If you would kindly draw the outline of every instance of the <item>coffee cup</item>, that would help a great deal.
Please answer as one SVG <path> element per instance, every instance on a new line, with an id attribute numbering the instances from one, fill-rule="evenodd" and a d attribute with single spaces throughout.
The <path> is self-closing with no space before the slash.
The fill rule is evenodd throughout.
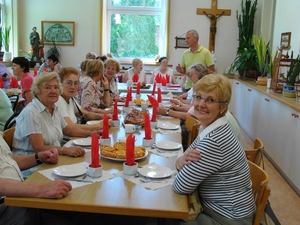
<path id="1" fill-rule="evenodd" d="M 133 132 L 138 130 L 141 128 L 137 125 L 129 124 L 125 124 L 125 132 L 128 133 L 133 133 Z"/>

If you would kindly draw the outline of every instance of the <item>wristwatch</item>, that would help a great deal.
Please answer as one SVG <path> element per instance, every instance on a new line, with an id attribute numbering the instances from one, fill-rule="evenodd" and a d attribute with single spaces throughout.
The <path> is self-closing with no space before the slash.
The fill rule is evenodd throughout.
<path id="1" fill-rule="evenodd" d="M 104 92 L 109 91 L 109 89 L 104 89 Z"/>
<path id="2" fill-rule="evenodd" d="M 166 112 L 166 115 L 169 116 L 169 107 Z"/>
<path id="3" fill-rule="evenodd" d="M 42 164 L 42 163 L 39 158 L 38 155 L 38 153 L 35 153 L 35 159 L 37 164 Z"/>

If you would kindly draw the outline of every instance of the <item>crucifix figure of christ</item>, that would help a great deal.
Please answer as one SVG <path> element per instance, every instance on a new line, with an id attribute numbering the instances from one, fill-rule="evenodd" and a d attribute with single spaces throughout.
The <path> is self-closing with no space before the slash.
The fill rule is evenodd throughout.
<path id="1" fill-rule="evenodd" d="M 209 49 L 210 51 L 214 51 L 215 45 L 215 37 L 217 30 L 217 21 L 222 15 L 229 16 L 231 15 L 231 10 L 221 9 L 217 9 L 217 0 L 211 0 L 211 9 L 201 8 L 197 8 L 197 14 L 204 15 L 206 15 L 210 20 L 210 32 L 209 45 Z"/>

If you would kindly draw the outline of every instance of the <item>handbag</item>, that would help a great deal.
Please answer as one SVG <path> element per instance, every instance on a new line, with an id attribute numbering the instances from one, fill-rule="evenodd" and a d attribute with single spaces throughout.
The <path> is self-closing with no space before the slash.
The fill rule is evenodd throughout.
<path id="1" fill-rule="evenodd" d="M 188 219 L 184 221 L 191 221 L 195 220 L 198 216 L 203 210 L 201 203 L 199 199 L 199 197 L 197 189 L 192 192 L 192 193 L 188 195 Z"/>
<path id="2" fill-rule="evenodd" d="M 86 124 L 87 122 L 87 120 L 81 111 L 73 98 L 71 99 L 73 99 L 73 103 L 74 103 L 78 111 L 79 115 L 80 124 Z"/>

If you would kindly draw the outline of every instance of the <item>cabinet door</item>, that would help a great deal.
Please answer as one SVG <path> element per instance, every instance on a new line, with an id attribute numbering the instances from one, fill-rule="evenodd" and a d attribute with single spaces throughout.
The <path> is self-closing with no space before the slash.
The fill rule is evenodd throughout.
<path id="1" fill-rule="evenodd" d="M 235 111 L 235 107 L 236 103 L 235 105 L 236 100 L 235 97 L 236 99 L 235 86 L 235 81 L 234 79 L 230 79 L 231 84 L 232 88 L 232 92 L 231 99 L 229 106 L 229 110 L 234 116 L 235 112 L 233 111 Z"/>

